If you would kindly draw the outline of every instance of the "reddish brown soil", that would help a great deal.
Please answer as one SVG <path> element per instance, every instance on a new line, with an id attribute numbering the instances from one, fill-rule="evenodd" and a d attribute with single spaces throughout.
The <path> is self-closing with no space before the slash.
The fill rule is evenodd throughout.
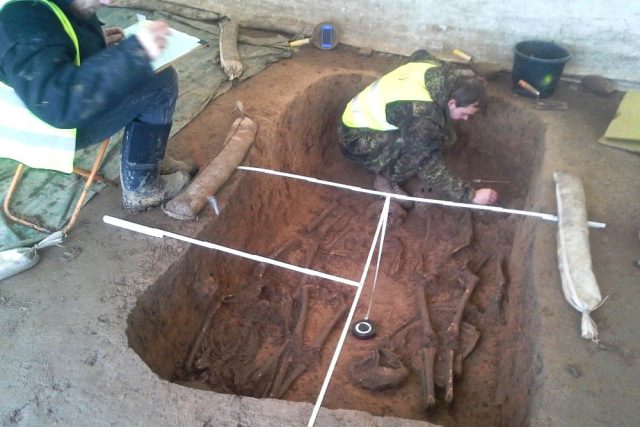
<path id="1" fill-rule="evenodd" d="M 521 284 L 526 262 L 510 260 L 518 219 L 505 215 L 420 204 L 405 213 L 394 205 L 376 289 L 372 296 L 374 260 L 353 319 L 362 319 L 372 301 L 370 317 L 378 327 L 378 337 L 364 342 L 348 336 L 324 401 L 326 407 L 351 409 L 451 425 L 497 425 L 506 423 L 499 391 L 503 358 L 520 357 L 513 344 L 514 331 L 508 328 L 509 298 Z M 195 247 L 180 265 L 147 292 L 132 313 L 128 332 L 131 345 L 159 375 L 188 386 L 241 395 L 315 402 L 355 293 L 355 288 Z M 245 164 L 285 171 L 370 188 L 374 176 L 342 158 L 338 149 L 336 125 L 342 106 L 372 79 L 366 65 L 383 70 L 394 68 L 397 58 L 363 58 L 338 52 L 336 67 L 327 66 L 325 57 L 315 52 L 297 59 L 304 65 L 278 64 L 213 103 L 177 137 L 191 141 L 192 153 L 199 154 L 201 165 L 217 149 L 206 142 L 217 139 L 228 130 L 228 106 L 236 99 L 242 99 L 261 126 L 259 137 Z M 377 197 L 277 177 L 240 172 L 222 198 L 224 208 L 221 217 L 203 216 L 212 223 L 199 238 L 358 281 L 361 277 L 383 203 Z M 446 157 L 452 169 L 469 179 L 507 180 L 508 184 L 496 184 L 502 203 L 511 208 L 525 208 L 529 182 L 538 160 L 534 154 L 542 140 L 543 128 L 501 99 L 491 98 L 487 109 L 459 128 L 460 142 Z M 443 387 L 436 387 L 436 407 L 425 412 L 421 384 L 422 366 L 417 355 L 425 345 L 419 313 L 421 286 L 425 290 L 428 309 L 437 335 L 436 384 L 446 377 L 447 330 L 462 297 L 469 271 L 480 279 L 464 312 L 463 321 L 477 329 L 480 339 L 463 363 L 462 376 L 455 379 L 453 404 L 445 406 Z M 376 392 L 354 384 L 353 371 L 373 350 L 390 349 L 410 372 L 406 381 L 391 389 Z M 424 188 L 414 179 L 405 185 L 415 196 L 440 198 L 437 188 Z M 337 317 L 338 321 L 320 348 L 316 341 Z M 321 71 L 287 77 L 288 69 Z M 306 312 L 304 324 L 299 324 L 301 312 Z M 468 333 L 460 344 L 468 344 Z"/>

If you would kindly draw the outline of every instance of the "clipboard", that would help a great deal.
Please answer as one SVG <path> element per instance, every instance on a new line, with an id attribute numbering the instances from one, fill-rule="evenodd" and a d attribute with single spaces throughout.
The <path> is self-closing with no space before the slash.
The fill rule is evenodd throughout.
<path id="1" fill-rule="evenodd" d="M 201 47 L 208 45 L 208 42 L 178 30 L 171 28 L 167 39 L 167 46 L 161 55 L 150 63 L 155 72 L 159 72 L 171 65 L 175 61 Z M 144 24 L 145 20 L 140 21 L 124 29 L 125 37 L 135 36 Z"/>

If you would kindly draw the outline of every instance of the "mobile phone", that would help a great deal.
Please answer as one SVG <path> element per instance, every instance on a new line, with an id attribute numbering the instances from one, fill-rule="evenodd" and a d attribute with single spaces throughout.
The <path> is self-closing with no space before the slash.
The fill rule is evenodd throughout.
<path id="1" fill-rule="evenodd" d="M 331 49 L 334 45 L 334 29 L 333 25 L 329 24 L 323 24 L 321 28 L 321 49 Z"/>

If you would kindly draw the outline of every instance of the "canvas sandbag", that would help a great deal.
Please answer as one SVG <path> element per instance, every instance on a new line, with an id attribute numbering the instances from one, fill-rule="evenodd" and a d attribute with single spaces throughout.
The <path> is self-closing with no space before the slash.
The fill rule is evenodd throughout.
<path id="1" fill-rule="evenodd" d="M 584 189 L 581 179 L 562 172 L 554 172 L 558 210 L 558 230 L 557 241 L 558 257 L 563 293 L 568 303 L 582 313 L 581 330 L 583 338 L 598 341 L 598 336 L 597 326 L 589 314 L 601 305 L 602 301 L 601 293 L 592 270 Z"/>

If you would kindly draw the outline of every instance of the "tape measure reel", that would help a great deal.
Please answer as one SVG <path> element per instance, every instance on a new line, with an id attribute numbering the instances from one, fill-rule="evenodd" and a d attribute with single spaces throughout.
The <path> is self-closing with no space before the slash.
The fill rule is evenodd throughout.
<path id="1" fill-rule="evenodd" d="M 373 322 L 367 319 L 363 319 L 358 321 L 353 324 L 351 331 L 353 336 L 358 339 L 363 340 L 367 340 L 375 337 L 377 332 L 375 326 Z"/>
<path id="2" fill-rule="evenodd" d="M 312 44 L 321 49 L 326 50 L 333 49 L 337 44 L 337 31 L 335 27 L 332 23 L 328 22 L 324 22 L 317 25 L 314 29 L 312 39 Z"/>

